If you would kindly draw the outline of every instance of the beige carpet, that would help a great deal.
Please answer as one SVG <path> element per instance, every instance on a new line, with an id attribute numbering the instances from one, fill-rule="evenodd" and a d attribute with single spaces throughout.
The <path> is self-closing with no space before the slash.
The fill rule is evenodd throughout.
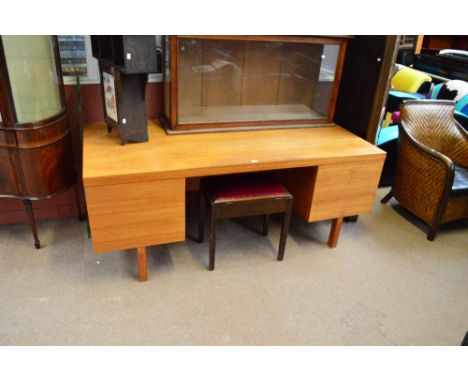
<path id="1" fill-rule="evenodd" d="M 294 216 L 283 263 L 275 261 L 280 229 L 280 218 L 273 219 L 268 238 L 259 235 L 247 226 L 260 227 L 260 218 L 237 221 L 222 221 L 219 226 L 216 271 L 207 272 L 208 243 L 200 244 L 193 241 L 150 248 L 149 281 L 143 284 L 136 281 L 136 259 L 130 251 L 93 255 L 85 224 L 73 219 L 38 223 L 43 249 L 34 250 L 29 226 L 21 224 L 0 227 L 0 344 L 19 345 L 123 345 L 127 344 L 162 345 L 459 345 L 468 327 L 468 225 L 464 222 L 444 226 L 434 242 L 426 241 L 423 225 L 396 206 L 394 199 L 389 205 L 382 205 L 376 200 L 374 212 L 359 218 L 358 222 L 344 224 L 338 248 L 330 250 L 326 245 L 330 222 L 307 224 Z M 196 220 L 190 210 L 188 233 L 196 231 Z M 388 190 L 380 189 L 378 199 Z"/>

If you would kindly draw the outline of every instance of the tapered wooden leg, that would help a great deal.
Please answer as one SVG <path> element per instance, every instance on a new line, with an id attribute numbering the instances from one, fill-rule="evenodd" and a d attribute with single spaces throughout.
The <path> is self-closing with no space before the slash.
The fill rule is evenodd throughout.
<path id="1" fill-rule="evenodd" d="M 199 224 L 198 231 L 199 229 L 198 236 L 198 241 L 199 243 L 203 243 L 204 239 L 204 235 L 205 219 L 206 212 L 205 199 L 201 191 L 200 190 L 199 201 Z"/>
<path id="2" fill-rule="evenodd" d="M 148 280 L 147 267 L 147 252 L 145 247 L 139 247 L 141 248 L 137 248 L 138 268 L 139 272 L 139 280 L 143 282 Z"/>
<path id="3" fill-rule="evenodd" d="M 265 214 L 263 218 L 263 226 L 262 235 L 266 236 L 268 235 L 269 225 L 270 216 L 269 214 Z"/>
<path id="4" fill-rule="evenodd" d="M 282 261 L 284 257 L 284 254 L 287 237 L 291 219 L 293 202 L 291 200 L 285 213 L 282 228 L 280 239 L 278 254 L 277 259 L 278 261 Z"/>
<path id="5" fill-rule="evenodd" d="M 343 217 L 333 219 L 328 241 L 328 246 L 331 248 L 335 248 L 337 245 L 343 221 Z"/>
<path id="6" fill-rule="evenodd" d="M 216 209 L 213 205 L 211 209 L 210 228 L 210 238 L 209 259 L 209 264 L 208 269 L 209 271 L 213 271 L 215 266 L 215 262 L 216 242 L 216 233 L 217 213 Z"/>
<path id="7" fill-rule="evenodd" d="M 34 244 L 36 248 L 36 249 L 40 249 L 40 242 L 38 238 L 36 226 L 31 201 L 26 199 L 23 200 L 23 201 L 28 217 L 31 227 L 34 238 Z"/>

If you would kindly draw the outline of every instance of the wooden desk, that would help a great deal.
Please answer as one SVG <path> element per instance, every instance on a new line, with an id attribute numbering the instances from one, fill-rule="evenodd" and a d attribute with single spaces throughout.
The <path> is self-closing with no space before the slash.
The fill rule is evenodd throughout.
<path id="1" fill-rule="evenodd" d="M 340 127 L 309 128 L 173 135 L 167 135 L 157 122 L 149 121 L 149 143 L 121 145 L 118 137 L 109 135 L 104 123 L 90 125 L 84 128 L 83 157 L 83 177 L 94 251 L 99 252 L 137 248 L 141 281 L 147 279 L 145 247 L 185 240 L 185 206 L 186 182 L 188 178 L 234 173 L 274 170 L 295 198 L 294 208 L 304 220 L 311 222 L 320 220 L 335 219 L 329 241 L 330 246 L 335 246 L 343 217 L 368 213 L 372 207 L 385 156 L 385 152 Z"/>

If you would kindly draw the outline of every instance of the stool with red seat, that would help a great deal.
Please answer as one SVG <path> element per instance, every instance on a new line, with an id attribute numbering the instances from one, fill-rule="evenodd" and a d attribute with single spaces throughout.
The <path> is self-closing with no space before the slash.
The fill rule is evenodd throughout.
<path id="1" fill-rule="evenodd" d="M 264 215 L 263 230 L 263 236 L 268 234 L 269 214 L 284 213 L 284 216 L 277 259 L 279 261 L 283 260 L 286 241 L 292 213 L 293 198 L 286 188 L 271 175 L 267 173 L 249 173 L 205 178 L 201 180 L 200 194 L 199 243 L 204 241 L 205 203 L 209 205 L 211 214 L 210 223 L 210 243 L 209 270 L 214 270 L 216 246 L 216 223 L 218 219 Z"/>

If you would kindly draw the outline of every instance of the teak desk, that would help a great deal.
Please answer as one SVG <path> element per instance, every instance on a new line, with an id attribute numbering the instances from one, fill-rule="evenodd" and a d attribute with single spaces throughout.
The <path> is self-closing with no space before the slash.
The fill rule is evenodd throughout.
<path id="1" fill-rule="evenodd" d="M 94 252 L 102 252 L 137 248 L 140 281 L 147 281 L 146 246 L 185 241 L 185 212 L 186 182 L 188 178 L 234 173 L 274 170 L 294 197 L 294 209 L 307 222 L 334 219 L 328 245 L 336 245 L 343 217 L 357 215 L 369 212 L 372 206 L 386 153 L 339 126 L 194 134 L 167 135 L 158 122 L 149 121 L 149 142 L 144 143 L 121 145 L 117 136 L 109 135 L 104 123 L 90 125 L 84 128 L 83 157 L 83 177 Z"/>

